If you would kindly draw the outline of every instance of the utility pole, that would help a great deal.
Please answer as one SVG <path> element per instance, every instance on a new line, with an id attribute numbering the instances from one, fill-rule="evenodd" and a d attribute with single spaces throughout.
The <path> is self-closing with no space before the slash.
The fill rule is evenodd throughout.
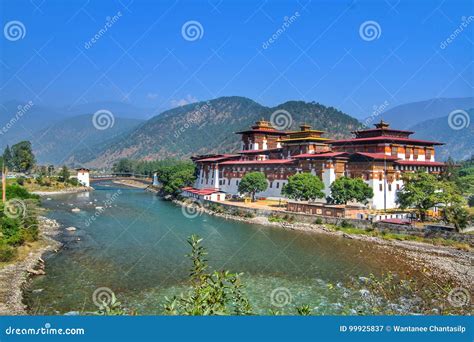
<path id="1" fill-rule="evenodd" d="M 384 184 L 383 188 L 384 192 L 384 212 L 386 212 L 386 200 L 387 182 L 387 170 L 386 159 L 386 155 L 384 155 Z"/>
<path id="2" fill-rule="evenodd" d="M 2 202 L 5 203 L 6 203 L 6 177 L 7 169 L 4 164 L 4 160 L 3 162 L 2 169 Z"/>

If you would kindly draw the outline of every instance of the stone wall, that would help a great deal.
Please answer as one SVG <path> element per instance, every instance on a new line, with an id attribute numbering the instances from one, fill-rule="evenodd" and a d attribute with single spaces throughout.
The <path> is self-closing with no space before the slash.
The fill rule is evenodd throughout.
<path id="1" fill-rule="evenodd" d="M 230 214 L 237 213 L 241 216 L 247 214 L 254 216 L 260 216 L 267 217 L 273 215 L 281 217 L 285 217 L 293 222 L 297 222 L 313 224 L 316 223 L 340 225 L 344 222 L 353 226 L 353 227 L 365 230 L 374 229 L 381 232 L 410 235 L 428 238 L 441 238 L 453 240 L 474 246 L 474 234 L 465 234 L 438 228 L 440 226 L 427 226 L 424 228 L 418 228 L 414 226 L 406 225 L 400 225 L 382 222 L 377 222 L 373 223 L 367 220 L 342 218 L 307 214 L 287 211 L 280 211 L 261 209 L 242 207 L 219 202 L 203 201 L 204 207 L 215 206 L 220 206 L 226 209 L 226 212 Z"/>

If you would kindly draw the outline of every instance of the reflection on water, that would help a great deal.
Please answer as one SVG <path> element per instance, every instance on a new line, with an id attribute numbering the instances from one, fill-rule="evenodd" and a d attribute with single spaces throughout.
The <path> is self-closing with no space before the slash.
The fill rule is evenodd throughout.
<path id="1" fill-rule="evenodd" d="M 64 231 L 61 236 L 66 245 L 62 251 L 47 258 L 46 276 L 35 278 L 30 287 L 27 300 L 33 313 L 52 314 L 79 311 L 95 310 L 92 300 L 92 294 L 97 287 L 110 287 L 122 301 L 142 314 L 159 314 L 164 297 L 182 290 L 187 278 L 190 263 L 184 256 L 189 250 L 186 240 L 189 235 L 197 234 L 204 238 L 204 244 L 209 250 L 208 258 L 212 268 L 243 272 L 251 302 L 262 312 L 272 307 L 269 294 L 275 289 L 282 287 L 291 292 L 291 305 L 309 304 L 321 314 L 333 314 L 340 313 L 341 302 L 348 299 L 347 289 L 339 285 L 338 290 L 328 291 L 328 284 L 344 284 L 352 276 L 368 276 L 372 273 L 378 274 L 389 270 L 403 272 L 408 268 L 385 249 L 364 242 L 321 234 L 314 234 L 246 224 L 205 215 L 190 219 L 183 216 L 180 208 L 143 190 L 118 187 L 110 183 L 103 183 L 90 193 L 68 194 L 56 196 L 43 204 L 51 210 L 48 216 L 59 221 L 63 228 L 73 226 L 78 229 L 73 232 Z M 72 212 L 72 208 L 79 208 L 80 212 Z M 354 308 L 364 303 L 354 303 Z"/>

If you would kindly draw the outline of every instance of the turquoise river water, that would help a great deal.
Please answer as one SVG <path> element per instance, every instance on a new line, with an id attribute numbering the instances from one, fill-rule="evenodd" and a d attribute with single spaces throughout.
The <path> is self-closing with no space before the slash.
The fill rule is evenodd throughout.
<path id="1" fill-rule="evenodd" d="M 111 288 L 120 301 L 140 314 L 161 314 L 164 297 L 179 293 L 185 288 L 191 262 L 184 256 L 190 251 L 185 239 L 192 234 L 200 235 L 209 252 L 208 259 L 212 268 L 242 272 L 248 295 L 257 312 L 264 313 L 273 308 L 291 314 L 297 305 L 308 304 L 318 314 L 364 313 L 367 309 L 363 296 L 344 286 L 351 277 L 359 278 L 390 271 L 404 274 L 411 269 L 400 258 L 393 255 L 388 249 L 366 242 L 323 234 L 302 232 L 249 224 L 202 214 L 194 218 L 184 216 L 181 208 L 172 203 L 161 200 L 154 194 L 142 190 L 119 186 L 109 182 L 94 184 L 96 190 L 88 193 L 58 195 L 42 201 L 49 210 L 48 216 L 59 221 L 62 227 L 60 238 L 65 244 L 63 249 L 46 257 L 46 276 L 35 277 L 26 292 L 26 300 L 33 314 L 61 314 L 96 310 L 92 298 L 94 290 L 101 287 Z M 78 229 L 72 232 L 63 229 L 72 225 Z M 81 212 L 71 212 L 74 207 L 80 208 Z M 103 211 L 96 211 L 98 206 L 104 207 Z"/>

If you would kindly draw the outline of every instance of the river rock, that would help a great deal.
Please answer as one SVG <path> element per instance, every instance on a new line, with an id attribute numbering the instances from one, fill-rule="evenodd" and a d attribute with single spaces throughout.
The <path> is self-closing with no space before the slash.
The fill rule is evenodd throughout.
<path id="1" fill-rule="evenodd" d="M 67 227 L 66 230 L 69 231 L 76 231 L 77 229 L 76 228 L 71 226 L 72 227 Z"/>
<path id="2" fill-rule="evenodd" d="M 78 212 L 82 211 L 78 208 L 74 208 L 70 210 L 73 212 Z"/>
<path id="3" fill-rule="evenodd" d="M 34 269 L 29 268 L 31 269 L 27 269 L 27 272 L 33 275 L 44 275 L 46 274 L 44 270 L 40 269 L 36 270 Z"/>

